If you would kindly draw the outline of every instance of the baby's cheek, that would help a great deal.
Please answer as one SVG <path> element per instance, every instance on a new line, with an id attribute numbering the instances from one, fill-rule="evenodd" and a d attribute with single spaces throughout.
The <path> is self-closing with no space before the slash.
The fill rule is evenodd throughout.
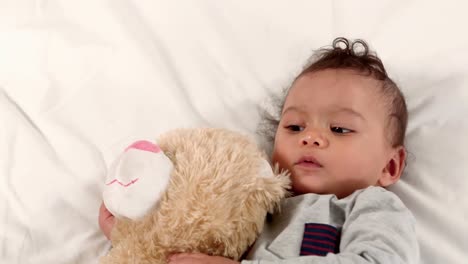
<path id="1" fill-rule="evenodd" d="M 278 163 L 283 166 L 287 166 L 287 165 L 291 159 L 292 160 L 294 156 L 294 152 L 298 151 L 292 143 L 290 139 L 289 140 L 283 136 L 279 136 L 279 138 L 277 138 L 273 147 L 272 156 L 272 160 L 274 163 Z"/>
<path id="2" fill-rule="evenodd" d="M 368 164 L 371 161 L 367 157 L 358 152 L 354 151 L 348 151 L 346 152 L 342 151 L 336 155 L 333 163 L 329 164 L 333 168 L 338 171 L 337 173 L 341 174 L 341 177 L 354 177 L 351 175 L 361 175 L 363 171 L 369 169 Z"/>
<path id="3" fill-rule="evenodd" d="M 279 162 L 278 159 L 278 153 L 274 150 L 272 154 L 272 159 L 271 157 L 272 163 L 273 164 L 275 164 Z"/>

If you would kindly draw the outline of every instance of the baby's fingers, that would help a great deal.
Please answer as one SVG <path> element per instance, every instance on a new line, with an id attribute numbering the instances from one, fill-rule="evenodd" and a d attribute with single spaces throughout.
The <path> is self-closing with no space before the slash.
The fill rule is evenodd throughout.
<path id="1" fill-rule="evenodd" d="M 108 239 L 110 239 L 110 234 L 115 222 L 115 219 L 113 215 L 107 209 L 104 204 L 102 202 L 99 211 L 99 218 L 98 220 L 100 228 L 104 234 L 107 238 Z"/>
<path id="2" fill-rule="evenodd" d="M 238 262 L 226 258 L 215 256 L 211 256 L 199 253 L 181 253 L 179 254 L 171 255 L 168 259 L 168 263 L 171 264 L 238 264 Z"/>

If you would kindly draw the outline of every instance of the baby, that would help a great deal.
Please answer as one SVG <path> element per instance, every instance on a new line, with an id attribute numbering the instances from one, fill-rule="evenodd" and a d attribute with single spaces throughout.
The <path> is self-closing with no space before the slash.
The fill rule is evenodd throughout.
<path id="1" fill-rule="evenodd" d="M 370 51 L 366 43 L 360 40 L 351 42 L 343 38 L 336 38 L 331 47 L 317 52 L 315 60 L 300 73 L 293 83 L 279 107 L 279 120 L 268 119 L 274 134 L 272 162 L 291 173 L 293 196 L 285 200 L 279 213 L 271 216 L 262 233 L 241 264 L 298 263 L 419 263 L 419 250 L 415 230 L 413 216 L 396 195 L 384 189 L 398 181 L 405 166 L 406 154 L 404 140 L 408 114 L 404 98 L 398 87 L 388 76 L 380 59 Z M 172 264 L 231 264 L 239 262 L 224 258 L 195 253 L 173 254 L 167 261 Z M 113 224 L 113 216 L 101 205 L 100 227 L 108 237 Z"/>
<path id="2" fill-rule="evenodd" d="M 241 264 L 296 263 L 419 263 L 419 250 L 415 230 L 415 219 L 396 195 L 384 189 L 398 181 L 405 166 L 406 151 L 404 145 L 404 138 L 408 116 L 405 100 L 400 90 L 388 76 L 380 59 L 370 51 L 366 43 L 360 40 L 351 42 L 344 38 L 336 38 L 331 48 L 320 50 L 314 62 L 303 70 L 293 83 L 280 107 L 280 120 L 270 120 L 275 132 L 272 161 L 291 173 L 293 196 L 285 200 L 279 213 L 271 216 L 259 238 Z M 168 261 L 172 264 L 230 264 L 238 262 L 220 257 L 185 253 L 172 255 Z"/>

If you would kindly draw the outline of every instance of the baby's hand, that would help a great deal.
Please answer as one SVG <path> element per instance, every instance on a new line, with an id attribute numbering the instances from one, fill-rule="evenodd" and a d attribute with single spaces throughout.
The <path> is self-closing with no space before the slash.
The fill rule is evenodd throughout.
<path id="1" fill-rule="evenodd" d="M 181 253 L 179 254 L 171 255 L 168 259 L 168 263 L 171 264 L 239 264 L 239 262 L 235 261 L 232 260 L 227 258 L 215 256 L 211 256 L 199 253 Z"/>
<path id="2" fill-rule="evenodd" d="M 114 214 L 113 216 L 107 209 L 103 202 L 100 207 L 99 214 L 99 220 L 98 218 L 100 228 L 101 230 L 107 238 L 108 239 L 110 240 L 110 234 L 115 222 Z"/>

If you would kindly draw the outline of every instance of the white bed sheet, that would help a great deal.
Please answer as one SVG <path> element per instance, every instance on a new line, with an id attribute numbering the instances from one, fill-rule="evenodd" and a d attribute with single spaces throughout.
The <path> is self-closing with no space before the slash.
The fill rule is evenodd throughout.
<path id="1" fill-rule="evenodd" d="M 421 263 L 465 263 L 468 256 L 468 200 L 466 196 L 468 165 L 468 38 L 465 33 L 467 3 L 463 1 L 305 1 L 188 1 L 123 0 L 91 1 L 1 0 L 0 5 L 0 263 L 93 263 L 110 247 L 97 226 L 97 214 L 107 165 L 128 143 L 138 139 L 153 139 L 160 133 L 173 128 L 205 125 L 225 127 L 254 134 L 259 117 L 257 107 L 265 102 L 270 94 L 278 92 L 288 84 L 314 49 L 330 44 L 334 37 L 364 38 L 375 48 L 406 95 L 410 112 L 408 132 L 409 165 L 401 182 L 391 189 L 401 197 L 417 217 L 419 238 L 421 243 Z"/>

